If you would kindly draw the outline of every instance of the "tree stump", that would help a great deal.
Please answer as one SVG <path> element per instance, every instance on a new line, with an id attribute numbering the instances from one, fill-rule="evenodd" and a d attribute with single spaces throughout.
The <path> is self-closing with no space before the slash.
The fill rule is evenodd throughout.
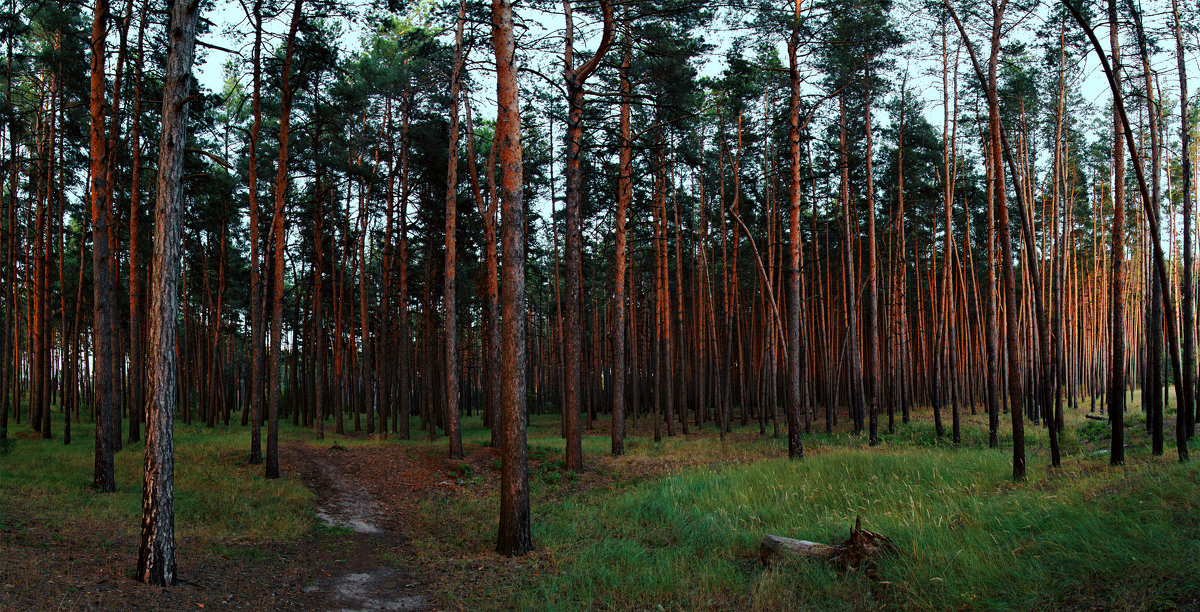
<path id="1" fill-rule="evenodd" d="M 885 555 L 895 553 L 897 548 L 888 537 L 861 528 L 861 517 L 856 517 L 855 525 L 851 530 L 849 538 L 840 544 L 832 545 L 771 535 L 766 535 L 760 545 L 760 558 L 763 565 L 769 565 L 771 558 L 778 556 L 790 556 L 825 561 L 843 571 L 848 571 L 868 567 L 877 559 Z"/>

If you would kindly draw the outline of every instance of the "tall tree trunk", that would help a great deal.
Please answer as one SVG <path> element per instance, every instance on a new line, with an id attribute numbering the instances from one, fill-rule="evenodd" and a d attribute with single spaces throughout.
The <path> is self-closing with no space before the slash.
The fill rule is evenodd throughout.
<path id="1" fill-rule="evenodd" d="M 146 435 L 141 534 L 137 575 L 140 581 L 153 585 L 172 585 L 176 580 L 173 473 L 174 469 L 173 425 L 176 393 L 175 360 L 178 281 L 181 261 L 181 234 L 183 201 L 182 178 L 184 152 L 187 142 L 187 103 L 190 93 L 191 72 L 199 13 L 199 3 L 176 1 L 171 8 L 169 45 L 163 96 L 162 129 L 159 153 L 155 222 L 154 272 L 151 291 L 149 342 L 153 355 L 149 389 L 150 396 Z"/>
<path id="2" fill-rule="evenodd" d="M 564 76 L 568 106 L 566 137 L 564 210 L 566 223 L 566 289 L 563 330 L 565 351 L 564 380 L 565 393 L 563 406 L 566 434 L 566 469 L 574 471 L 583 471 L 582 432 L 580 423 L 581 311 L 581 248 L 582 236 L 581 215 L 582 193 L 582 174 L 580 158 L 582 143 L 582 119 L 585 82 L 610 48 L 614 21 L 610 0 L 601 0 L 604 27 L 601 41 L 597 51 L 589 61 L 576 68 L 574 62 L 572 9 L 570 0 L 563 0 L 565 28 Z"/>
<path id="3" fill-rule="evenodd" d="M 791 91 L 789 114 L 789 227 L 788 234 L 789 252 L 787 286 L 787 389 L 785 413 L 788 439 L 788 456 L 792 459 L 804 458 L 800 419 L 803 359 L 801 340 L 800 287 L 802 271 L 800 261 L 801 166 L 800 151 L 800 76 L 797 57 L 801 19 L 801 1 L 797 0 L 795 4 L 794 24 L 788 42 L 789 71 Z"/>
<path id="4" fill-rule="evenodd" d="M 493 39 L 497 73 L 497 118 L 495 143 L 500 170 L 500 191 L 502 206 L 503 277 L 501 370 L 502 390 L 501 423 L 501 463 L 500 506 L 497 552 L 509 556 L 523 555 L 532 548 L 530 518 L 526 431 L 526 339 L 524 270 L 525 232 L 520 121 L 512 5 L 511 0 L 492 0 Z"/>
<path id="5" fill-rule="evenodd" d="M 134 442 L 140 439 L 140 422 L 144 417 L 146 406 L 144 395 L 144 377 L 145 373 L 142 311 L 144 307 L 143 284 L 140 251 L 141 214 L 140 210 L 141 192 L 141 160 L 142 156 L 140 126 L 142 103 L 141 99 L 144 50 L 144 40 L 148 2 L 143 2 L 140 16 L 134 77 L 134 94 L 130 138 L 132 154 L 132 165 L 130 181 L 129 242 L 129 300 L 130 304 L 129 333 L 131 386 L 129 441 Z"/>
<path id="6" fill-rule="evenodd" d="M 848 397 L 855 433 L 861 433 L 862 427 L 861 416 L 857 408 L 862 397 L 862 378 L 858 336 L 857 295 L 857 278 L 854 258 L 857 227 L 852 216 L 847 147 L 845 98 L 844 94 L 839 98 L 840 106 L 840 167 L 841 177 L 840 196 L 842 208 L 843 228 L 843 272 L 845 283 L 845 305 L 846 331 L 844 356 L 848 367 Z"/>
<path id="7" fill-rule="evenodd" d="M 1024 441 L 1024 426 L 1021 408 L 1023 403 L 1021 358 L 1018 343 L 1017 311 L 1012 261 L 1012 249 L 1001 150 L 1008 161 L 1019 205 L 1023 212 L 1020 176 L 1009 152 L 1000 119 L 997 83 L 997 69 L 1004 14 L 1008 0 L 993 0 L 992 7 L 991 50 L 986 77 L 964 27 L 949 0 L 944 0 L 944 4 L 952 17 L 966 45 L 977 76 L 984 87 L 989 109 L 989 145 L 991 153 L 994 201 L 998 231 L 998 254 L 1004 286 L 1008 389 L 1011 400 L 1010 412 L 1014 442 L 1013 451 L 1013 480 L 1024 480 L 1026 474 Z M 1027 223 L 1022 223 L 1028 246 L 1032 246 L 1032 237 Z M 1039 322 L 1045 328 L 1044 310 Z M 1022 212 L 1022 221 L 1027 220 Z"/>
<path id="8" fill-rule="evenodd" d="M 626 329 L 625 290 L 628 210 L 632 199 L 631 95 L 632 89 L 629 74 L 632 51 L 632 40 L 628 30 L 629 24 L 626 16 L 622 61 L 619 72 L 621 95 L 619 133 L 620 142 L 618 187 L 615 226 L 613 317 L 612 335 L 613 395 L 611 431 L 613 456 L 622 456 L 625 451 L 625 417 Z"/>
<path id="9" fill-rule="evenodd" d="M 491 445 L 496 446 L 497 414 L 499 406 L 499 324 L 497 278 L 496 228 L 496 203 L 494 177 L 495 146 L 489 147 L 487 166 L 488 196 L 484 197 L 481 188 L 477 169 L 471 106 L 469 98 L 464 108 L 468 141 L 469 172 L 476 208 L 484 223 L 484 239 L 483 244 L 486 276 L 481 284 L 484 317 L 480 341 L 482 386 L 484 403 L 483 422 L 491 431 Z"/>
<path id="10" fill-rule="evenodd" d="M 258 197 L 257 150 L 262 123 L 261 104 L 262 0 L 255 0 L 253 15 L 247 15 L 254 24 L 254 40 L 252 54 L 253 76 L 252 109 L 253 118 L 248 143 L 248 208 L 250 231 L 250 297 L 251 307 L 250 348 L 251 357 L 250 376 L 251 445 L 249 463 L 253 465 L 262 463 L 261 431 L 264 383 L 263 376 L 264 348 L 263 344 L 264 293 L 261 276 L 260 250 L 261 246 Z"/>
<path id="11" fill-rule="evenodd" d="M 16 195 L 18 183 L 18 163 L 16 138 L 17 122 L 9 121 L 8 126 L 9 159 L 7 171 L 9 196 L 0 220 L 4 225 L 0 237 L 0 263 L 3 269 L 4 288 L 0 290 L 0 297 L 4 302 L 3 317 L 0 321 L 0 334 L 4 337 L 0 343 L 0 440 L 7 439 L 11 397 L 17 391 L 16 374 L 18 367 L 16 356 L 17 345 L 15 304 L 17 293 L 15 248 L 16 216 Z M 7 109 L 13 107 L 13 80 L 14 36 L 8 36 L 6 44 L 5 71 L 6 75 L 5 100 Z M 15 14 L 15 0 L 10 0 L 9 7 L 10 14 Z"/>
<path id="12" fill-rule="evenodd" d="M 1183 389 L 1196 389 L 1195 378 L 1195 324 L 1192 239 L 1191 235 L 1192 207 L 1191 128 L 1189 117 L 1190 108 L 1188 103 L 1186 67 L 1178 4 L 1178 0 L 1172 0 L 1172 9 L 1177 62 L 1180 84 L 1181 113 L 1180 134 L 1181 141 L 1183 240 L 1184 265 L 1181 291 L 1183 340 L 1182 371 L 1183 379 L 1176 384 Z M 1192 419 L 1194 415 L 1192 398 L 1189 393 L 1187 397 L 1177 397 L 1176 442 L 1179 460 L 1184 461 L 1188 459 L 1187 437 L 1191 434 Z"/>
<path id="13" fill-rule="evenodd" d="M 445 200 L 445 259 L 443 305 L 444 309 L 444 341 L 446 415 L 446 429 L 449 440 L 449 454 L 452 459 L 462 459 L 464 455 L 460 426 L 458 401 L 459 393 L 459 382 L 456 337 L 457 333 L 456 291 L 456 249 L 457 185 L 460 79 L 463 62 L 463 31 L 465 16 L 465 0 L 460 0 L 455 39 L 455 49 L 450 88 L 450 110 L 447 181 Z"/>
<path id="14" fill-rule="evenodd" d="M 1051 284 L 1053 315 L 1053 343 L 1052 352 L 1054 387 L 1054 413 L 1047 424 L 1058 432 L 1062 431 L 1062 392 L 1065 376 L 1065 335 L 1064 268 L 1067 264 L 1066 250 L 1069 212 L 1074 198 L 1068 199 L 1067 192 L 1061 188 L 1066 167 L 1066 156 L 1063 142 L 1064 110 L 1066 85 L 1065 76 L 1065 22 L 1060 32 L 1060 84 L 1055 117 L 1054 166 L 1052 193 L 1056 194 L 1052 200 L 1061 217 L 1060 231 L 1054 233 L 1056 237 Z M 1051 467 L 1061 467 L 1061 454 L 1057 444 L 1051 448 Z M 1051 226 L 1060 221 L 1051 216 Z"/>
<path id="15" fill-rule="evenodd" d="M 113 313 L 113 295 L 108 234 L 112 216 L 109 208 L 107 163 L 109 154 L 105 132 L 105 58 L 108 29 L 108 0 L 97 0 L 94 12 L 91 41 L 90 108 L 90 154 L 91 182 L 90 186 L 93 250 L 92 256 L 94 295 L 93 304 L 93 330 L 95 339 L 94 370 L 94 403 L 96 415 L 95 460 L 93 486 L 101 492 L 115 492 L 112 430 L 111 425 L 114 405 L 113 376 L 113 340 L 111 332 Z"/>
<path id="16" fill-rule="evenodd" d="M 324 439 L 325 404 L 327 375 L 326 358 L 327 351 L 323 312 L 324 258 L 324 222 L 325 214 L 324 205 L 327 192 L 324 183 L 322 170 L 318 168 L 316 180 L 316 214 L 313 220 L 313 246 L 314 252 L 312 329 L 314 350 L 313 383 L 314 389 L 312 401 L 315 405 L 315 414 L 316 438 L 320 440 Z"/>
<path id="17" fill-rule="evenodd" d="M 1097 37 L 1080 10 L 1068 0 L 1062 1 L 1084 32 L 1099 57 L 1112 91 L 1116 117 L 1120 124 L 1120 132 L 1124 134 L 1144 209 L 1148 225 L 1150 246 L 1153 250 L 1153 264 L 1160 284 L 1165 287 L 1170 286 L 1163 255 L 1160 231 L 1155 219 L 1151 198 L 1120 91 L 1121 87 L 1119 67 L 1110 64 Z M 1181 371 L 1176 313 L 1169 293 L 1164 292 L 1163 299 L 1164 320 L 1166 324 L 1167 349 L 1172 371 L 1172 376 L 1176 383 L 1176 396 L 1183 398 L 1182 405 L 1191 405 L 1191 390 L 1181 384 L 1184 377 Z M 1115 6 L 1110 6 L 1110 12 L 1115 14 Z"/>
<path id="18" fill-rule="evenodd" d="M 1162 361 L 1163 349 L 1163 326 L 1162 297 L 1167 288 L 1159 283 L 1152 264 L 1152 250 L 1147 249 L 1144 257 L 1147 287 L 1150 294 L 1146 314 L 1146 379 L 1143 385 L 1143 405 L 1152 440 L 1152 453 L 1157 456 L 1163 455 L 1163 428 L 1162 423 L 1164 404 Z M 1158 100 L 1154 93 L 1154 81 L 1150 63 L 1150 56 L 1140 14 L 1136 7 L 1129 3 L 1142 63 L 1144 80 L 1146 88 L 1146 105 L 1151 163 L 1150 198 L 1151 217 L 1146 222 L 1157 227 L 1160 222 L 1160 186 L 1161 164 L 1160 158 Z"/>
<path id="19" fill-rule="evenodd" d="M 1112 429 L 1110 463 L 1114 465 L 1124 465 L 1124 408 L 1125 370 L 1124 283 L 1125 185 L 1125 167 L 1123 126 L 1114 103 L 1113 118 L 1113 208 L 1111 257 L 1112 265 L 1109 287 L 1110 295 L 1110 332 L 1111 350 L 1108 389 L 1108 410 Z M 1113 70 L 1115 78 L 1113 88 L 1114 99 L 1121 97 L 1121 65 L 1119 43 L 1119 20 L 1115 0 L 1108 0 L 1108 13 Z"/>
<path id="20" fill-rule="evenodd" d="M 866 199 L 868 223 L 867 232 L 867 276 L 863 299 L 864 319 L 864 343 L 865 357 L 869 368 L 866 400 L 869 406 L 869 445 L 878 445 L 878 404 L 880 392 L 879 370 L 880 364 L 877 311 L 877 282 L 876 229 L 873 172 L 873 141 L 871 123 L 870 64 L 871 58 L 868 54 L 867 63 L 865 109 L 864 115 L 866 134 L 866 162 L 867 190 Z M 948 236 L 951 228 L 947 227 Z"/>
<path id="21" fill-rule="evenodd" d="M 279 478 L 278 453 L 278 414 L 283 385 L 280 367 L 282 336 L 284 247 L 286 242 L 284 211 L 287 197 L 289 121 L 294 91 L 290 82 L 292 63 L 297 32 L 302 14 L 302 0 L 296 0 L 288 34 L 282 72 L 282 80 L 279 127 L 279 155 L 277 168 L 272 227 L 274 257 L 272 268 L 272 316 L 270 346 L 270 383 L 273 389 L 270 398 L 265 477 L 270 479 Z"/>
<path id="22" fill-rule="evenodd" d="M 411 349 L 410 316 L 408 310 L 408 202 L 410 193 L 409 176 L 409 132 L 411 109 L 411 91 L 406 89 L 402 107 L 401 148 L 401 207 L 400 221 L 398 319 L 397 334 L 400 342 L 398 350 L 400 363 L 398 380 L 399 394 L 399 421 L 401 439 L 410 439 L 411 391 Z M 339 403 L 337 432 L 342 434 L 340 401 Z"/>
<path id="23" fill-rule="evenodd" d="M 909 419 L 906 367 L 909 361 L 909 348 L 907 322 L 907 269 L 905 225 L 904 156 L 904 131 L 906 115 L 907 74 L 901 88 L 901 110 L 898 124 L 897 141 L 897 209 L 895 217 L 895 229 L 897 233 L 896 258 L 894 276 L 895 288 L 893 324 L 895 328 L 893 352 L 896 356 L 894 361 L 893 388 L 896 398 L 892 403 L 899 403 L 903 422 L 907 423 Z M 894 430 L 894 410 L 889 406 L 889 434 Z"/>

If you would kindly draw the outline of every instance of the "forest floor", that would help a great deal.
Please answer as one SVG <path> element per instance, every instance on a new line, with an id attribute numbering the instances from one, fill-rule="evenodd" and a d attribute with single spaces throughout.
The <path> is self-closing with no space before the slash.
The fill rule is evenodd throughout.
<path id="1" fill-rule="evenodd" d="M 1001 418 L 1001 449 L 987 449 L 986 415 L 962 414 L 962 444 L 951 444 L 947 409 L 945 437 L 937 438 L 928 408 L 871 448 L 843 422 L 831 436 L 820 419 L 805 438 L 806 461 L 786 461 L 786 438 L 751 422 L 720 438 L 712 426 L 654 441 L 646 419 L 631 424 L 624 457 L 611 457 L 606 420 L 597 421 L 584 437 L 585 472 L 564 470 L 558 415 L 532 415 L 529 430 L 534 552 L 516 560 L 494 554 L 500 457 L 477 417 L 464 420 L 465 460 L 449 460 L 444 436 L 433 441 L 417 429 L 411 441 L 352 433 L 314 440 L 310 431 L 284 423 L 281 432 L 281 479 L 267 482 L 245 459 L 249 433 L 239 427 L 177 425 L 177 524 L 181 586 L 169 589 L 145 587 L 132 580 L 139 530 L 141 444 L 131 444 L 117 454 L 117 494 L 100 495 L 90 492 L 91 432 L 78 426 L 71 446 L 55 440 L 36 440 L 23 427 L 0 460 L 0 609 L 322 609 L 337 610 L 502 609 L 982 609 L 1200 609 L 1200 460 L 1178 465 L 1169 433 L 1166 457 L 1151 457 L 1141 413 L 1131 401 L 1126 467 L 1108 467 L 1108 422 L 1083 418 L 1087 405 L 1068 413 L 1062 469 L 1049 470 L 1045 431 L 1027 422 L 1029 479 L 1012 483 L 1009 416 Z M 765 533 L 837 543 L 859 515 L 865 527 L 895 539 L 900 552 L 865 572 L 844 574 L 805 560 L 760 566 L 757 545 Z"/>
<path id="2" fill-rule="evenodd" d="M 359 478 L 347 475 L 344 466 L 344 447 L 315 448 L 307 444 L 294 442 L 285 447 L 284 455 L 290 457 L 305 485 L 316 493 L 316 516 L 324 527 L 349 540 L 349 546 L 315 564 L 321 576 L 315 583 L 304 587 L 305 599 L 301 604 L 308 609 L 383 611 L 411 611 L 426 609 L 426 601 L 420 593 L 420 581 L 405 565 L 396 563 L 407 546 L 404 530 L 410 513 L 407 505 L 396 506 L 379 501 L 364 487 Z"/>

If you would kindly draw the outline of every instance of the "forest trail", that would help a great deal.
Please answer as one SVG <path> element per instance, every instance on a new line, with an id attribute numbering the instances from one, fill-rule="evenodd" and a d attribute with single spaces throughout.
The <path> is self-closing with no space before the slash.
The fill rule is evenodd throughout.
<path id="1" fill-rule="evenodd" d="M 421 583 L 410 569 L 396 565 L 406 546 L 406 539 L 395 527 L 403 522 L 394 509 L 379 501 L 354 477 L 338 466 L 340 455 L 348 453 L 340 446 L 324 447 L 295 443 L 286 448 L 306 486 L 316 493 L 316 514 L 326 527 L 349 533 L 335 537 L 348 539 L 349 549 L 330 546 L 318 561 L 319 573 L 325 576 L 304 589 L 310 609 L 375 612 L 425 610 L 429 605 L 419 590 Z"/>

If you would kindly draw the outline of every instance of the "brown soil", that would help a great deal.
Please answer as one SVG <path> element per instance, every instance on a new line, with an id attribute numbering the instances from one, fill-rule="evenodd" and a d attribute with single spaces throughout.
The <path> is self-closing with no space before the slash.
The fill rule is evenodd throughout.
<path id="1" fill-rule="evenodd" d="M 361 450 L 341 452 L 313 444 L 285 443 L 281 450 L 281 472 L 300 476 L 317 495 L 317 512 L 328 528 L 314 530 L 293 543 L 259 545 L 250 559 L 230 558 L 182 539 L 178 543 L 180 584 L 170 588 L 144 586 L 133 578 L 138 540 L 136 526 L 114 530 L 112 526 L 77 522 L 56 526 L 39 517 L 33 506 L 14 494 L 4 501 L 7 513 L 0 522 L 0 610 L 397 610 L 421 610 L 429 607 L 422 593 L 423 584 L 410 569 L 413 560 L 406 545 L 409 513 L 415 513 L 415 496 L 405 502 L 404 496 L 375 497 L 352 473 L 367 467 L 359 459 L 371 456 Z M 393 475 L 431 484 L 431 476 L 404 467 Z M 390 467 L 385 464 L 371 469 L 378 473 Z"/>
<path id="2" fill-rule="evenodd" d="M 315 569 L 320 577 L 312 584 L 305 587 L 301 606 L 308 609 L 383 611 L 388 610 L 408 611 L 426 609 L 426 600 L 420 593 L 421 582 L 409 568 L 411 559 L 402 529 L 406 522 L 402 507 L 382 503 L 363 486 L 358 478 L 348 475 L 342 465 L 358 463 L 345 456 L 351 454 L 339 446 L 325 447 L 296 443 L 286 447 L 285 454 L 294 459 L 302 479 L 317 495 L 317 515 L 326 527 L 336 532 L 330 536 L 350 539 L 347 554 L 320 559 Z"/>
<path id="3" fill-rule="evenodd" d="M 261 610 L 302 608 L 307 597 L 303 589 L 317 580 L 319 564 L 311 561 L 329 546 L 327 534 L 314 533 L 295 542 L 280 544 L 259 543 L 248 558 L 232 558 L 223 554 L 237 555 L 232 549 L 224 553 L 207 550 L 183 537 L 178 541 L 179 585 L 170 588 L 152 587 L 137 582 L 133 577 L 139 538 L 136 525 L 118 527 L 79 521 L 57 526 L 38 516 L 33 506 L 12 495 L 4 505 L 11 512 L 0 523 L 0 610 Z M 286 474 L 296 469 L 296 454 L 284 455 L 280 467 Z"/>

